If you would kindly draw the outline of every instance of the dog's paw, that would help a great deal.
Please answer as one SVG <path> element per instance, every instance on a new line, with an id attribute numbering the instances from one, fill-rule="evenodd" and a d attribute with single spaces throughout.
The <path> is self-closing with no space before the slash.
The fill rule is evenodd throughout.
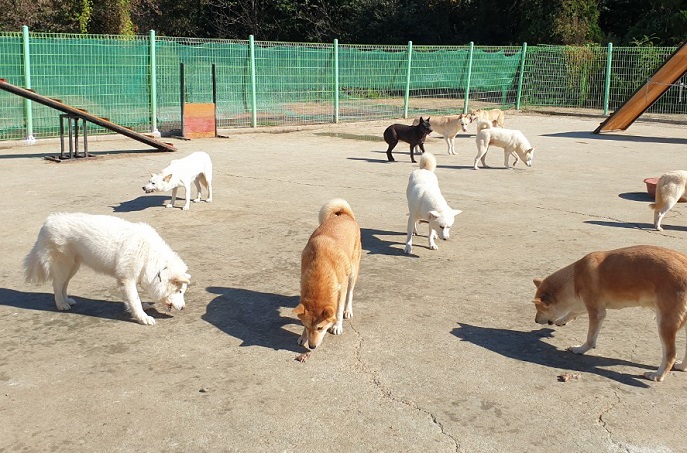
<path id="1" fill-rule="evenodd" d="M 406 254 L 410 254 L 412 250 L 412 245 L 408 244 L 405 246 L 404 253 Z"/>
<path id="2" fill-rule="evenodd" d="M 430 244 L 429 248 L 432 250 L 438 250 L 438 246 L 435 244 Z"/>
<path id="3" fill-rule="evenodd" d="M 575 354 L 581 355 L 585 353 L 590 349 L 585 346 L 586 345 L 582 345 L 578 346 L 572 346 L 566 349 L 569 351 Z"/>
<path id="4" fill-rule="evenodd" d="M 156 320 L 153 317 L 145 315 L 139 319 L 137 319 L 137 322 L 143 325 L 154 325 L 156 324 Z"/>
<path id="5" fill-rule="evenodd" d="M 656 382 L 662 382 L 664 377 L 657 372 L 644 372 L 644 377 L 649 380 Z"/>
<path id="6" fill-rule="evenodd" d="M 187 211 L 191 208 L 190 207 L 189 205 L 185 205 L 182 209 L 182 210 Z"/>
<path id="7" fill-rule="evenodd" d="M 353 311 L 351 310 L 345 310 L 343 314 L 343 318 L 345 319 L 349 319 L 352 318 L 353 314 Z"/>
<path id="8" fill-rule="evenodd" d="M 166 204 L 166 208 L 172 208 L 175 206 L 171 203 L 167 203 L 169 204 Z"/>
<path id="9" fill-rule="evenodd" d="M 201 197 L 197 198 L 191 201 L 193 201 L 193 203 L 198 203 L 202 200 L 199 198 Z"/>
<path id="10" fill-rule="evenodd" d="M 205 200 L 207 202 L 205 203 L 210 203 L 212 202 L 212 198 L 209 198 Z"/>
<path id="11" fill-rule="evenodd" d="M 71 303 L 70 305 L 67 301 L 61 302 L 57 302 L 56 300 L 56 304 L 57 310 L 62 311 L 67 311 L 71 309 Z"/>
<path id="12" fill-rule="evenodd" d="M 473 168 L 475 170 L 479 170 L 479 168 L 476 164 Z"/>
<path id="13" fill-rule="evenodd" d="M 334 325 L 328 329 L 328 332 L 334 335 L 340 335 L 343 331 L 343 327 L 344 326 L 335 324 L 336 325 Z"/>
<path id="14" fill-rule="evenodd" d="M 297 341 L 298 345 L 303 346 L 305 346 L 307 342 L 307 338 L 305 334 L 304 334 L 300 336 Z"/>
<path id="15" fill-rule="evenodd" d="M 683 361 L 681 362 L 676 362 L 673 367 L 675 370 L 682 371 L 687 371 L 687 361 Z"/>
<path id="16" fill-rule="evenodd" d="M 64 300 L 71 306 L 76 305 L 76 301 L 72 298 L 68 297 Z"/>

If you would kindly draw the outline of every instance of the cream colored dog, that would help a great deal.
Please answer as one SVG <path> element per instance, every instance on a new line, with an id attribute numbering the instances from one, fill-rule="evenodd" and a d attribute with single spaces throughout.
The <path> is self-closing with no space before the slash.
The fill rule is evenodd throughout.
<path id="1" fill-rule="evenodd" d="M 438 180 L 434 172 L 436 165 L 436 158 L 430 153 L 425 151 L 420 158 L 419 169 L 414 170 L 409 177 L 406 193 L 409 211 L 409 216 L 407 226 L 407 240 L 404 252 L 409 255 L 412 250 L 412 236 L 417 233 L 417 222 L 425 222 L 429 223 L 429 248 L 433 250 L 439 249 L 434 238 L 439 237 L 444 240 L 449 239 L 449 232 L 457 215 L 463 211 L 450 208 L 440 191 Z"/>
<path id="2" fill-rule="evenodd" d="M 142 188 L 147 193 L 172 190 L 171 200 L 166 206 L 168 209 L 174 207 L 178 188 L 183 186 L 185 190 L 185 203 L 182 209 L 187 211 L 190 207 L 191 193 L 191 183 L 195 185 L 197 192 L 197 196 L 193 201 L 195 204 L 201 200 L 201 185 L 207 186 L 207 195 L 206 202 L 212 202 L 212 163 L 208 154 L 204 152 L 195 152 L 181 159 L 172 160 L 169 165 L 158 174 L 151 173 L 150 181 Z"/>
<path id="3" fill-rule="evenodd" d="M 655 197 L 656 202 L 649 205 L 654 211 L 654 225 L 656 230 L 662 231 L 661 222 L 668 211 L 673 208 L 678 201 L 685 193 L 687 189 L 687 171 L 678 170 L 665 173 L 659 179 L 656 186 Z"/>
<path id="4" fill-rule="evenodd" d="M 453 115 L 438 117 L 432 117 L 428 120 L 432 131 L 442 135 L 447 145 L 449 155 L 455 155 L 455 147 L 454 140 L 459 131 L 467 132 L 467 127 L 471 121 L 469 115 L 459 114 L 457 115 Z M 419 119 L 415 119 L 412 125 L 419 125 Z"/>
<path id="5" fill-rule="evenodd" d="M 663 349 L 662 362 L 657 371 L 644 373 L 646 378 L 661 382 L 672 368 L 683 371 L 687 368 L 687 350 L 682 362 L 676 363 L 676 333 L 684 327 L 687 320 L 687 255 L 656 246 L 641 245 L 608 251 L 592 252 L 581 259 L 555 272 L 544 279 L 533 279 L 537 288 L 534 300 L 536 311 L 535 323 L 544 324 L 554 324 L 562 326 L 586 312 L 589 317 L 589 327 L 586 340 L 582 345 L 569 348 L 574 354 L 583 354 L 597 345 L 597 338 L 607 310 L 629 307 L 647 307 L 655 310 L 659 334 Z"/>
<path id="6" fill-rule="evenodd" d="M 487 110 L 477 109 L 479 110 L 471 110 L 470 115 L 470 122 L 489 121 L 495 127 L 503 127 L 504 125 L 505 116 L 503 111 L 499 109 L 495 109 Z"/>
<path id="7" fill-rule="evenodd" d="M 483 167 L 488 167 L 485 161 L 486 154 L 491 144 L 504 149 L 504 166 L 509 169 L 509 158 L 512 154 L 515 158 L 513 165 L 514 168 L 520 158 L 527 166 L 531 168 L 534 150 L 530 143 L 521 131 L 495 127 L 488 121 L 479 121 L 477 125 L 478 132 L 476 136 L 477 154 L 474 161 L 474 169 L 478 170 L 478 161 L 481 161 Z"/>

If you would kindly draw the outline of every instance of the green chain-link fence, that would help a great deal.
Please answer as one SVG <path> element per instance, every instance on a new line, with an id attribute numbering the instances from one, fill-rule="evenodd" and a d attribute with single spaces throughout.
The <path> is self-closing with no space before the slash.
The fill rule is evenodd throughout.
<path id="1" fill-rule="evenodd" d="M 655 47 L 611 47 L 525 46 L 492 47 L 472 46 L 377 46 L 246 41 L 140 36 L 75 35 L 36 33 L 0 33 L 0 78 L 85 110 L 144 133 L 156 127 L 163 133 L 180 129 L 180 63 L 184 63 L 185 102 L 212 102 L 212 64 L 216 67 L 218 124 L 219 128 L 320 123 L 382 119 L 462 112 L 470 108 L 566 109 L 604 115 L 618 108 L 676 49 Z M 59 135 L 58 113 L 0 90 L 0 140 L 21 139 L 31 134 L 39 138 Z M 672 116 L 681 121 L 687 111 L 681 83 L 677 83 L 648 112 Z"/>

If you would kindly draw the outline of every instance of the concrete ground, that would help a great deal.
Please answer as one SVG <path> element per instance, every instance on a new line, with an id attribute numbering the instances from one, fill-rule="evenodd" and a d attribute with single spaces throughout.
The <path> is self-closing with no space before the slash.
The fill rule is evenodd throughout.
<path id="1" fill-rule="evenodd" d="M 0 451 L 142 451 L 599 452 L 684 452 L 687 373 L 671 372 L 664 383 L 651 383 L 640 376 L 660 363 L 661 350 L 653 313 L 639 308 L 609 312 L 597 349 L 578 357 L 565 350 L 585 340 L 586 317 L 559 329 L 534 324 L 533 278 L 544 276 L 594 250 L 653 243 L 687 253 L 687 221 L 682 204 L 666 215 L 664 232 L 654 232 L 643 179 L 686 166 L 687 128 L 643 121 L 622 133 L 598 136 L 591 134 L 601 119 L 510 113 L 505 126 L 522 130 L 536 148 L 533 167 L 504 170 L 502 150 L 494 147 L 486 158 L 493 168 L 473 171 L 474 130 L 456 137 L 457 156 L 448 156 L 442 138 L 429 138 L 426 148 L 437 156 L 439 185 L 452 208 L 462 209 L 448 239 L 435 251 L 427 249 L 426 226 L 422 226 L 411 256 L 403 255 L 407 214 L 405 188 L 412 166 L 404 143 L 394 152 L 398 162 L 387 164 L 381 135 L 388 122 L 329 125 L 277 131 L 227 131 L 229 138 L 175 141 L 178 153 L 146 152 L 129 139 L 90 140 L 89 147 L 99 157 L 79 162 L 53 163 L 41 158 L 59 151 L 59 142 L 51 141 L 32 146 L 6 143 L 0 151 L 0 171 L 3 181 L 0 279 Z M 32 286 L 23 283 L 21 264 L 47 214 L 58 211 L 79 211 L 150 223 L 188 264 L 192 279 L 185 312 L 150 312 L 158 318 L 155 327 L 131 323 L 114 280 L 82 268 L 69 287 L 78 303 L 70 313 L 56 311 L 50 285 Z M 354 300 L 355 313 L 340 336 L 329 335 L 306 363 L 298 363 L 300 323 L 291 310 L 298 302 L 300 253 L 316 224 L 319 207 L 333 196 L 348 199 L 361 225 L 364 254 Z M 214 203 L 193 204 L 189 212 L 162 207 L 169 194 L 144 194 L 141 188 L 151 172 L 195 150 L 205 150 L 214 158 Z M 563 373 L 578 374 L 578 379 L 558 382 Z M 683 333 L 678 338 L 679 356 L 685 343 Z"/>

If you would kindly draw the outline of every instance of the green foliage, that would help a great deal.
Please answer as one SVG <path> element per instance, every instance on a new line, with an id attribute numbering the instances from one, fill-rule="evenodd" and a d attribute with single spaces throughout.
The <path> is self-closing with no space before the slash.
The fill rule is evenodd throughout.
<path id="1" fill-rule="evenodd" d="M 145 0 L 0 0 L 0 31 L 17 31 L 24 25 L 37 32 L 98 33 L 131 35 L 148 33 L 152 28 L 161 36 L 245 39 L 251 34 L 263 41 L 331 42 L 335 38 L 343 43 L 360 44 L 401 44 L 410 41 L 418 45 L 464 45 L 471 41 L 478 45 L 518 45 L 525 41 L 532 45 L 543 44 L 577 45 L 614 43 L 618 45 L 628 45 L 634 42 L 649 42 L 658 46 L 672 46 L 681 43 L 687 36 L 687 0 L 514 0 L 507 2 L 498 0 Z"/>

